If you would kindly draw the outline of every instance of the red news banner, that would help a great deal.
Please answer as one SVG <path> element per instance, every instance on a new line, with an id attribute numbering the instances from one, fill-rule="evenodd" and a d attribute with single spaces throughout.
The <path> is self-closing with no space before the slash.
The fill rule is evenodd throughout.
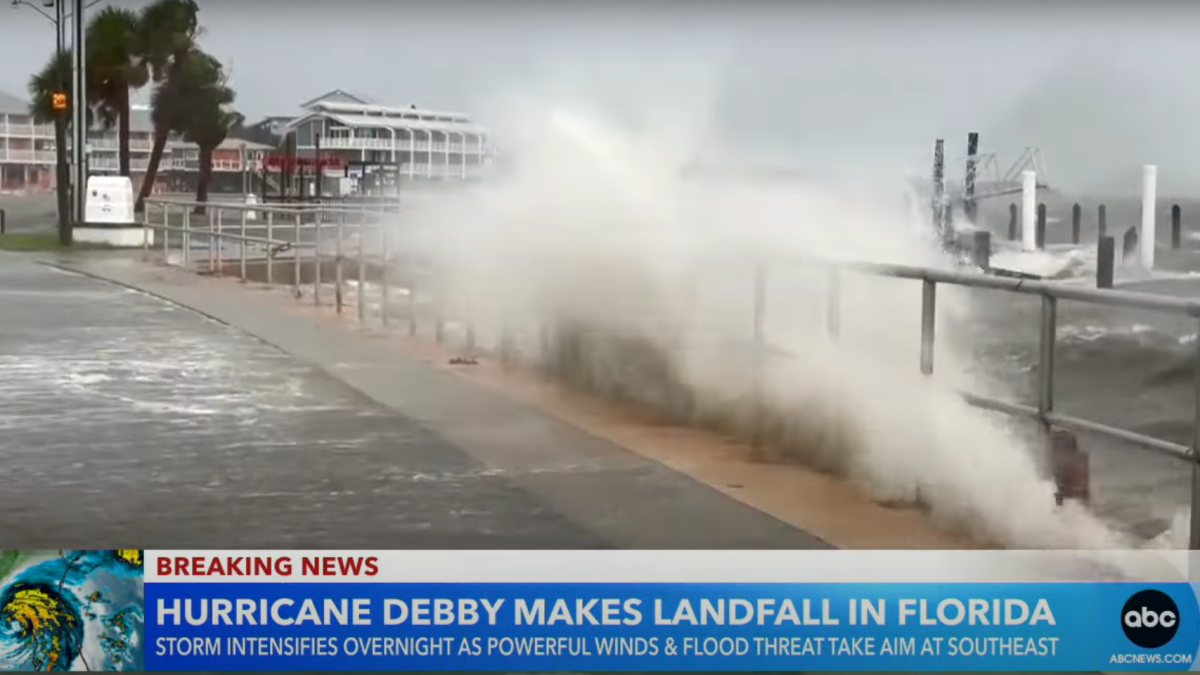
<path id="1" fill-rule="evenodd" d="M 164 581 L 179 577 L 280 577 L 284 578 L 307 577 L 373 577 L 379 574 L 379 559 L 375 556 L 237 556 L 172 556 L 160 553 L 155 563 L 155 570 L 160 581 Z"/>

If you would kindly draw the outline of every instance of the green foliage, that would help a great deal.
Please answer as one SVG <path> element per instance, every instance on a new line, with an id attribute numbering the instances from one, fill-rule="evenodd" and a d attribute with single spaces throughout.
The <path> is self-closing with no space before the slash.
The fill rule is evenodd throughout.
<path id="1" fill-rule="evenodd" d="M 157 83 L 165 82 L 171 74 L 173 68 L 193 50 L 201 31 L 198 19 L 198 6 L 194 0 L 157 0 L 141 10 L 138 23 L 140 34 L 138 41 L 140 45 L 143 59 L 152 80 Z"/>
<path id="2" fill-rule="evenodd" d="M 94 16 L 88 25 L 86 43 L 88 54 L 88 85 L 89 103 L 95 107 L 101 122 L 110 129 L 120 119 L 129 114 L 130 90 L 144 86 L 149 81 L 149 71 L 140 41 L 142 36 L 138 15 L 131 10 L 117 7 L 106 7 Z"/>
<path id="3" fill-rule="evenodd" d="M 32 76 L 27 87 L 31 100 L 30 113 L 39 123 L 53 122 L 58 112 L 52 109 L 52 96 L 54 92 L 65 91 L 69 93 L 72 70 L 72 55 L 70 51 L 65 50 L 53 55 L 43 68 Z M 70 108 L 65 112 L 69 119 Z M 74 102 L 69 100 L 69 106 L 73 106 Z"/>

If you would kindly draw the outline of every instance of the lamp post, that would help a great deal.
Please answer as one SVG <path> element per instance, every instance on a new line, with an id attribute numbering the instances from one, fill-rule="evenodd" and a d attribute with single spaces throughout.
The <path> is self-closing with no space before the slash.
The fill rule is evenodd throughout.
<path id="1" fill-rule="evenodd" d="M 87 111 L 85 106 L 77 103 L 86 100 L 85 11 L 103 0 L 41 0 L 40 6 L 29 0 L 11 0 L 12 8 L 27 6 L 52 23 L 55 29 L 56 45 L 56 54 L 60 54 L 66 46 L 66 30 L 70 19 L 72 27 L 73 64 L 71 105 L 72 111 L 72 162 L 74 170 L 73 183 L 76 188 L 73 192 L 73 221 L 83 222 L 86 176 Z M 65 4 L 69 1 L 73 4 L 69 12 Z M 66 90 L 66 83 L 61 83 L 61 89 Z M 52 8 L 53 14 L 44 10 Z"/>
<path id="2" fill-rule="evenodd" d="M 73 81 L 73 125 L 72 154 L 74 162 L 74 224 L 81 224 L 85 222 L 85 204 L 87 175 L 86 156 L 87 132 L 87 106 L 83 104 L 87 99 L 86 78 L 85 11 L 88 5 L 86 0 L 73 0 Z"/>

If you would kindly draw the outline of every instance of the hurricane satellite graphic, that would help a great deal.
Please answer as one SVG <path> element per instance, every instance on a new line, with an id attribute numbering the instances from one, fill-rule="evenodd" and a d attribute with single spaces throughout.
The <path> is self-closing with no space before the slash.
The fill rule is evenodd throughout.
<path id="1" fill-rule="evenodd" d="M 143 632 L 144 584 L 142 551 L 136 550 L 36 551 L 0 551 L 0 670 L 36 670 L 45 671 L 98 670 L 119 671 L 143 669 Z"/>

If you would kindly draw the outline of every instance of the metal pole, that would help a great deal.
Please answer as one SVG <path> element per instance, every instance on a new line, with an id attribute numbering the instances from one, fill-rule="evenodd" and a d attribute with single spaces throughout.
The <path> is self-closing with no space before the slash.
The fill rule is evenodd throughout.
<path id="1" fill-rule="evenodd" d="M 1196 352 L 1194 366 L 1194 415 L 1190 458 L 1192 471 L 1191 482 L 1191 508 L 1189 534 L 1189 549 L 1193 551 L 1200 551 L 1200 493 L 1200 330 L 1198 330 L 1198 337 L 1195 343 Z M 1194 564 L 1188 567 L 1194 570 Z"/>
<path id="2" fill-rule="evenodd" d="M 217 206 L 215 217 L 216 223 L 215 227 L 216 235 L 214 238 L 210 233 L 210 240 L 216 242 L 214 247 L 216 264 L 215 271 L 218 277 L 223 274 L 223 251 L 224 239 L 222 235 L 223 231 L 223 211 Z"/>
<path id="3" fill-rule="evenodd" d="M 247 233 L 247 223 L 248 213 L 245 209 L 241 211 L 239 250 L 240 278 L 243 283 L 247 280 L 247 243 L 246 239 Z"/>
<path id="4" fill-rule="evenodd" d="M 168 229 L 169 225 L 169 220 L 170 204 L 163 204 L 163 217 L 162 221 L 163 225 L 163 261 L 164 265 L 169 265 L 169 246 L 170 230 Z"/>
<path id="5" fill-rule="evenodd" d="M 1042 430 L 1048 438 L 1051 425 L 1045 417 L 1053 411 L 1054 387 L 1053 388 L 1057 313 L 1057 298 L 1050 295 L 1042 295 L 1042 311 L 1040 327 L 1040 338 L 1037 411 Z"/>
<path id="6" fill-rule="evenodd" d="M 365 275 L 364 270 L 365 262 L 365 244 L 366 218 L 364 213 L 360 221 L 358 229 L 357 274 L 357 311 L 359 322 L 361 323 L 365 322 Z"/>
<path id="7" fill-rule="evenodd" d="M 87 175 L 86 158 L 87 132 L 87 105 L 83 104 L 87 100 L 86 77 L 87 71 L 85 33 L 85 0 L 73 0 L 73 97 L 71 103 L 73 114 L 73 142 L 72 153 L 75 163 L 74 224 L 82 224 L 86 221 L 85 204 Z"/>
<path id="8" fill-rule="evenodd" d="M 301 263 L 300 248 L 301 224 L 301 214 L 297 212 L 294 219 L 293 240 L 292 252 L 293 254 L 293 286 L 296 297 L 299 298 L 301 294 L 300 286 L 301 282 Z"/>
<path id="9" fill-rule="evenodd" d="M 944 220 L 944 193 L 945 189 L 944 172 L 944 139 L 936 139 L 935 144 L 933 166 L 933 191 L 931 208 L 934 227 L 940 238 L 943 234 Z"/>
<path id="10" fill-rule="evenodd" d="M 979 136 L 978 132 L 969 132 L 968 137 L 966 168 L 964 187 L 966 217 L 973 223 L 976 218 L 977 212 L 975 199 L 977 170 L 976 165 L 976 156 L 978 152 Z"/>
<path id="11" fill-rule="evenodd" d="M 344 280 L 343 259 L 344 259 L 343 246 L 344 227 L 345 213 L 338 215 L 336 224 L 335 259 L 335 300 L 336 310 L 339 315 L 343 312 L 343 306 L 344 302 L 343 293 L 344 288 L 343 284 Z"/>
<path id="12" fill-rule="evenodd" d="M 410 253 L 408 257 L 409 262 L 408 273 L 408 295 L 407 300 L 409 316 L 409 324 L 408 331 L 410 336 L 416 336 L 418 327 L 416 295 L 417 287 L 417 270 L 416 257 Z M 507 364 L 507 359 L 511 358 L 511 337 L 506 323 L 502 333 L 501 354 Z"/>
<path id="13" fill-rule="evenodd" d="M 753 422 L 752 435 L 752 447 L 758 450 L 764 442 L 765 413 L 764 408 L 765 401 L 764 382 L 765 356 L 766 296 L 766 266 L 760 262 L 755 265 L 753 283 L 753 302 L 751 394 Z"/>
<path id="14" fill-rule="evenodd" d="M 382 323 L 384 328 L 388 327 L 389 317 L 388 288 L 389 246 L 388 228 L 383 224 L 381 215 L 379 226 L 381 237 L 381 246 L 382 264 L 380 273 L 381 295 L 381 307 Z"/>
<path id="15" fill-rule="evenodd" d="M 932 375 L 934 366 L 934 348 L 936 321 L 936 282 L 925 279 L 922 283 L 922 303 L 920 369 L 923 375 Z"/>
<path id="16" fill-rule="evenodd" d="M 313 279 L 314 288 L 313 292 L 314 300 L 314 305 L 319 307 L 321 304 L 321 295 L 320 291 L 322 282 L 321 275 L 322 256 L 321 255 L 322 233 L 321 229 L 322 223 L 322 219 L 320 209 L 315 213 L 314 234 L 314 266 Z"/>
<path id="17" fill-rule="evenodd" d="M 829 284 L 827 290 L 827 301 L 826 314 L 827 328 L 829 336 L 832 340 L 836 341 L 840 334 L 840 274 L 836 268 L 831 268 L 829 278 Z"/>
<path id="18" fill-rule="evenodd" d="M 274 211 L 267 211 L 266 237 L 269 243 L 267 244 L 266 275 L 266 280 L 268 285 L 273 284 L 274 252 L 273 254 L 274 246 L 273 231 Z"/>

